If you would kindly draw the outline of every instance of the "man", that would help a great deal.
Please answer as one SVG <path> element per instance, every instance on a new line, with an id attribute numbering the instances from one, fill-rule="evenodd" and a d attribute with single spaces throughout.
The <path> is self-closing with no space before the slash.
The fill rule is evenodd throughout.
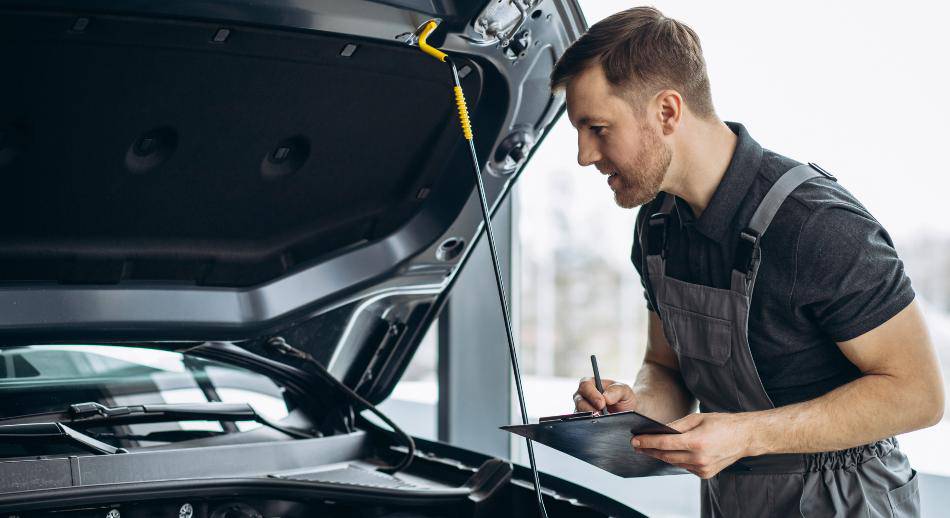
<path id="1" fill-rule="evenodd" d="M 552 88 L 565 90 L 569 119 L 578 132 L 578 163 L 595 166 L 605 176 L 619 206 L 640 207 L 631 257 L 641 276 L 650 309 L 647 352 L 634 387 L 604 379 L 605 393 L 599 393 L 590 379 L 582 380 L 574 398 L 577 411 L 637 411 L 667 423 L 682 434 L 636 436 L 631 441 L 635 451 L 680 466 L 702 478 L 702 516 L 914 516 L 919 513 L 916 475 L 892 436 L 935 424 L 943 417 L 944 395 L 938 363 L 914 293 L 887 232 L 850 193 L 820 167 L 801 164 L 759 146 L 741 124 L 721 122 L 715 113 L 699 39 L 690 28 L 652 8 L 638 7 L 601 20 L 565 52 L 552 73 Z"/>

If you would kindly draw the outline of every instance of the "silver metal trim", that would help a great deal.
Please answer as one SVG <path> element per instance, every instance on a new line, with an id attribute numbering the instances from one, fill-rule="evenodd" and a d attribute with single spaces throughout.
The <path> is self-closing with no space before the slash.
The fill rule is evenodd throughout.
<path id="1" fill-rule="evenodd" d="M 326 367 L 328 371 L 332 372 L 341 353 L 345 347 L 349 336 L 352 332 L 362 312 L 372 305 L 384 299 L 396 296 L 415 295 L 438 295 L 444 287 L 444 283 L 436 285 L 422 286 L 406 289 L 400 289 L 396 288 L 380 292 L 375 295 L 368 298 L 355 309 L 345 328 L 335 346 L 334 351 Z"/>

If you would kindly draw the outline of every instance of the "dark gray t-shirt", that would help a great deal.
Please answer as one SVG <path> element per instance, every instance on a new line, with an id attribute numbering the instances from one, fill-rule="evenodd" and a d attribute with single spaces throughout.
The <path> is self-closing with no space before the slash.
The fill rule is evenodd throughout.
<path id="1" fill-rule="evenodd" d="M 830 178 L 820 177 L 799 186 L 782 205 L 760 242 L 762 259 L 752 297 L 749 322 L 750 349 L 765 388 L 776 407 L 812 399 L 857 378 L 861 372 L 842 354 L 836 343 L 860 336 L 890 319 L 913 300 L 914 292 L 888 233 L 851 193 Z M 738 235 L 745 228 L 759 202 L 780 175 L 800 163 L 760 147 L 739 123 L 727 123 L 738 136 L 738 144 L 731 162 L 709 205 L 697 220 L 687 203 L 677 197 L 668 230 L 667 274 L 682 281 L 728 289 Z M 646 290 L 651 289 L 644 273 L 640 245 L 635 237 L 631 259 Z M 647 215 L 659 212 L 659 198 L 640 208 L 635 236 Z"/>

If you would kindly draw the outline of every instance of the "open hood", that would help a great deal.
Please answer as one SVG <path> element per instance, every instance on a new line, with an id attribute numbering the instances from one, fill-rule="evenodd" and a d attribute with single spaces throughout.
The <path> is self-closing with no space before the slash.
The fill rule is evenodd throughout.
<path id="1" fill-rule="evenodd" d="M 277 335 L 307 351 L 373 402 L 384 398 L 398 379 L 483 230 L 467 146 L 455 119 L 451 69 L 407 43 L 418 27 L 431 18 L 442 22 L 429 41 L 449 53 L 460 69 L 492 208 L 505 196 L 536 145 L 563 110 L 563 99 L 548 92 L 547 79 L 557 57 L 586 27 L 575 0 L 332 0 L 223 0 L 147 2 L 93 0 L 0 2 L 0 58 L 5 70 L 0 97 L 0 343 L 229 341 L 252 348 Z"/>

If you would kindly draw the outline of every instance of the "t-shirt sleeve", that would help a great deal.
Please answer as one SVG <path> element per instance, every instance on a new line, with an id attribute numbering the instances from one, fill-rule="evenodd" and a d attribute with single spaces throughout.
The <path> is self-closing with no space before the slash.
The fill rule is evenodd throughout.
<path id="1" fill-rule="evenodd" d="M 881 224 L 867 212 L 857 207 L 835 205 L 814 211 L 804 223 L 796 245 L 795 266 L 795 282 L 791 295 L 794 306 L 800 308 L 832 339 L 839 342 L 857 337 L 881 325 L 910 304 L 915 295 L 902 263 L 890 237 Z"/>
<path id="2" fill-rule="evenodd" d="M 647 309 L 656 313 L 657 309 L 653 306 L 649 292 L 650 288 L 648 282 L 646 274 L 643 270 L 642 250 L 640 240 L 640 230 L 645 218 L 646 210 L 642 207 L 637 216 L 633 238 L 633 242 L 631 254 L 631 260 L 638 273 L 643 290 L 644 299 L 646 300 Z"/>

